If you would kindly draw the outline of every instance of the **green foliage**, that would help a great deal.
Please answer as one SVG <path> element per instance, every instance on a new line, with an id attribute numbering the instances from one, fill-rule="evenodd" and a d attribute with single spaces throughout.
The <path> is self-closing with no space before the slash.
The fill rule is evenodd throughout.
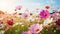
<path id="1" fill-rule="evenodd" d="M 5 32 L 5 34 L 22 34 L 23 31 L 27 31 L 29 29 L 27 28 L 29 27 L 25 26 L 18 25 Z"/>
<path id="2" fill-rule="evenodd" d="M 56 27 L 58 26 L 51 26 L 53 27 L 45 28 L 47 27 L 43 28 L 43 31 L 42 29 L 41 34 L 60 34 L 60 30 L 56 30 Z"/>

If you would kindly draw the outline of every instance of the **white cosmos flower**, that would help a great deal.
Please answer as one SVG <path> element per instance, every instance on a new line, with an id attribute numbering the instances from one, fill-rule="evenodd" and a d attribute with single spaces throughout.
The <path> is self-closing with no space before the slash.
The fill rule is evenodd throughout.
<path id="1" fill-rule="evenodd" d="M 31 15 L 27 20 L 27 21 L 31 22 L 29 21 L 34 21 L 35 20 Z"/>
<path id="2" fill-rule="evenodd" d="M 53 18 L 46 18 L 48 19 L 44 20 L 43 24 L 44 26 L 47 25 L 53 21 Z"/>

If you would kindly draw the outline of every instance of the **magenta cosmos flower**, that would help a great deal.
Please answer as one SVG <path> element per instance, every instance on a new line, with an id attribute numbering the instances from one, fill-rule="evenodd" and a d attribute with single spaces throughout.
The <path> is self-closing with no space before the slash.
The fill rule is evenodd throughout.
<path id="1" fill-rule="evenodd" d="M 47 10 L 42 10 L 39 15 L 41 18 L 48 18 L 50 15 L 49 11 Z"/>
<path id="2" fill-rule="evenodd" d="M 41 25 L 39 24 L 35 24 L 31 26 L 30 29 L 33 34 L 38 34 L 43 28 L 41 23 Z"/>
<path id="3" fill-rule="evenodd" d="M 13 20 L 9 19 L 7 21 L 8 25 L 12 25 L 11 26 L 13 25 Z"/>
<path id="4" fill-rule="evenodd" d="M 60 19 L 59 19 L 55 22 L 57 26 L 58 24 L 60 27 Z"/>

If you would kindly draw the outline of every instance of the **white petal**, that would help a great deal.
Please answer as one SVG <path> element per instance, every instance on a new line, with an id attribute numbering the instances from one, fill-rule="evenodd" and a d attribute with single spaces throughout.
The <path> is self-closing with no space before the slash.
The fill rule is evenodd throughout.
<path id="1" fill-rule="evenodd" d="M 44 20 L 43 25 L 46 25 L 52 22 L 53 18 L 46 18 L 48 19 Z"/>

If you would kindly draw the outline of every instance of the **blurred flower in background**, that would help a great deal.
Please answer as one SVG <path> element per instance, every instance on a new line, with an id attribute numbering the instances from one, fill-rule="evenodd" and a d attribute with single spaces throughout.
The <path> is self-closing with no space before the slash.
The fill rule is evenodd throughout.
<path id="1" fill-rule="evenodd" d="M 19 6 L 16 6 L 15 11 L 20 10 L 21 10 L 22 6 L 21 5 L 17 5 Z"/>
<path id="2" fill-rule="evenodd" d="M 57 19 L 55 23 L 57 24 L 55 25 L 59 25 L 60 27 L 60 19 L 59 19 L 58 20 Z"/>

